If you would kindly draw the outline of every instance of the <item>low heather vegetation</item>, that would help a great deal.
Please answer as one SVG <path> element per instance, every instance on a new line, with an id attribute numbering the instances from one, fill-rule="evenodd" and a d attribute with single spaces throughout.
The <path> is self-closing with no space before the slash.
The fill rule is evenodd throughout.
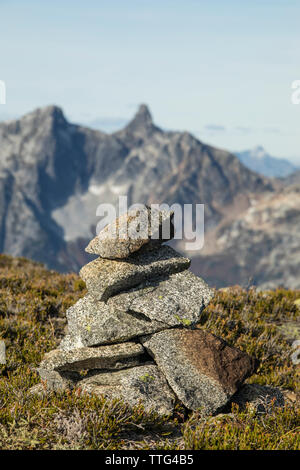
<path id="1" fill-rule="evenodd" d="M 57 347 L 64 334 L 66 309 L 86 293 L 85 284 L 74 274 L 62 275 L 22 258 L 14 258 L 2 255 L 0 259 L 0 339 L 5 341 L 7 352 L 7 364 L 0 366 L 0 449 L 232 449 L 300 449 L 299 366 L 291 360 L 293 340 L 300 339 L 299 312 L 300 291 L 279 290 L 272 292 L 257 292 L 253 289 L 247 290 L 235 287 L 217 291 L 215 298 L 204 312 L 199 327 L 208 330 L 260 360 L 260 365 L 256 373 L 246 382 L 277 387 L 285 396 L 285 406 L 278 407 L 271 401 L 260 407 L 240 407 L 234 401 L 218 416 L 202 417 L 201 411 L 190 413 L 178 406 L 172 416 L 162 418 L 153 413 L 145 413 L 141 405 L 132 409 L 120 401 L 88 396 L 77 391 L 62 393 L 50 393 L 44 396 L 32 395 L 28 390 L 40 380 L 35 370 L 45 353 Z"/>

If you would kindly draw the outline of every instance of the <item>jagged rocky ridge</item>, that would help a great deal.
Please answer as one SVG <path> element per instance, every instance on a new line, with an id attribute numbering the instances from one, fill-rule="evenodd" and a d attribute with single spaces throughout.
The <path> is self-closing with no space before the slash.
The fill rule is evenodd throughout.
<path id="1" fill-rule="evenodd" d="M 111 238 L 111 252 L 108 248 L 110 233 L 107 229 L 105 247 L 106 259 L 101 256 L 81 269 L 80 275 L 87 284 L 88 294 L 67 311 L 68 333 L 62 341 L 59 348 L 46 354 L 39 367 L 38 371 L 48 390 L 63 390 L 67 388 L 78 388 L 84 393 L 104 395 L 110 398 L 121 398 L 132 406 L 142 402 L 147 410 L 154 410 L 161 414 L 171 414 L 178 401 L 190 410 L 202 409 L 203 414 L 213 413 L 222 408 L 237 391 L 245 379 L 256 370 L 256 361 L 240 350 L 229 346 L 221 339 L 198 327 L 202 311 L 214 295 L 204 281 L 189 271 L 190 260 L 182 256 L 170 247 L 162 244 L 163 240 L 158 238 L 153 245 L 151 238 L 152 230 L 140 231 L 140 239 L 144 243 L 136 243 L 136 239 Z M 105 238 L 102 233 L 100 240 L 94 240 L 88 247 L 98 254 L 103 253 L 101 243 Z M 128 226 L 134 217 L 131 213 L 119 220 L 117 225 Z M 160 213 L 161 220 L 172 224 L 172 214 Z M 145 215 L 144 221 L 152 211 L 146 207 L 134 216 Z M 40 387 L 35 386 L 32 393 L 40 392 Z M 128 252 L 124 259 L 124 244 Z M 84 370 L 88 372 L 84 376 L 79 373 Z"/>

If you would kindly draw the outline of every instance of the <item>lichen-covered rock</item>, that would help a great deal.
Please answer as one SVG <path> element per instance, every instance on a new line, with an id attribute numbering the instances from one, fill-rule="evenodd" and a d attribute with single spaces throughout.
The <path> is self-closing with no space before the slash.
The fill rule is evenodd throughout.
<path id="1" fill-rule="evenodd" d="M 66 334 L 62 340 L 61 341 L 59 347 L 60 350 L 69 351 L 77 349 L 85 346 L 82 341 L 80 335 L 70 334 Z"/>
<path id="2" fill-rule="evenodd" d="M 204 414 L 213 413 L 226 404 L 229 399 L 238 389 L 245 379 L 255 371 L 255 361 L 245 353 L 236 348 L 231 347 L 224 341 L 208 332 L 198 329 L 194 330 L 180 329 L 169 329 L 155 334 L 147 338 L 142 339 L 142 343 L 153 357 L 159 368 L 165 376 L 169 384 L 178 397 L 187 408 L 193 410 L 201 408 Z"/>
<path id="3" fill-rule="evenodd" d="M 154 278 L 162 275 L 167 276 L 174 273 L 183 271 L 190 266 L 190 260 L 184 257 L 168 246 L 162 246 L 157 250 L 151 249 L 154 247 L 145 246 L 139 251 L 133 254 L 125 260 L 110 260 L 99 258 L 89 263 L 82 268 L 80 272 L 80 276 L 86 283 L 87 288 L 89 292 L 95 299 L 105 301 L 110 297 L 122 291 L 133 287 L 148 279 Z"/>
<path id="4" fill-rule="evenodd" d="M 171 239 L 174 234 L 174 229 L 172 221 L 173 213 L 169 211 L 160 211 L 154 208 L 144 206 L 137 209 L 132 209 L 118 218 L 113 222 L 105 227 L 89 244 L 86 248 L 87 253 L 97 254 L 104 258 L 113 259 L 122 259 L 127 257 L 138 250 L 144 245 L 149 243 L 157 246 L 164 241 Z"/>
<path id="5" fill-rule="evenodd" d="M 131 406 L 137 405 L 141 402 L 147 411 L 155 411 L 161 415 L 169 414 L 173 412 L 175 401 L 175 396 L 163 375 L 159 370 L 156 365 L 150 363 L 145 365 L 111 372 L 93 372 L 88 377 L 81 380 L 77 385 L 83 392 L 99 395 L 103 395 L 109 398 L 120 398 Z"/>
<path id="6" fill-rule="evenodd" d="M 145 352 L 141 344 L 129 342 L 126 343 L 116 344 L 91 348 L 85 347 L 79 349 L 75 349 L 71 351 L 64 351 L 60 349 L 53 350 L 45 354 L 44 358 L 40 365 L 40 368 L 49 370 L 62 371 L 79 371 L 85 369 L 120 369 L 137 365 L 140 363 L 141 357 Z"/>
<path id="7" fill-rule="evenodd" d="M 157 321 L 153 321 L 146 317 L 127 313 L 121 310 L 114 310 L 103 302 L 97 301 L 90 295 L 86 295 L 75 304 L 67 310 L 68 330 L 68 334 L 62 341 L 59 348 L 66 351 L 79 348 L 85 346 L 93 346 L 124 342 L 140 336 L 158 331 L 168 327 L 168 325 Z"/>
<path id="8" fill-rule="evenodd" d="M 185 271 L 168 276 L 170 278 L 158 278 L 154 280 L 144 282 L 135 288 L 131 290 L 109 298 L 107 304 L 113 308 L 118 309 L 122 308 L 126 311 L 142 314 L 151 319 L 165 323 L 170 326 L 176 326 L 178 325 L 189 326 L 199 322 L 202 310 L 206 307 L 213 296 L 213 292 L 202 279 L 196 276 L 191 271 Z"/>

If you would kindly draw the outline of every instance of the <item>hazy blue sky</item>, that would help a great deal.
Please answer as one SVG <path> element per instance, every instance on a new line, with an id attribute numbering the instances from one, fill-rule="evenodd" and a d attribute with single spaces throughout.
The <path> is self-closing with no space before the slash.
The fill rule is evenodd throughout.
<path id="1" fill-rule="evenodd" d="M 62 106 L 69 119 L 79 122 L 99 122 L 104 130 L 120 126 L 133 115 L 139 103 L 145 102 L 149 105 L 156 123 L 165 128 L 191 131 L 203 141 L 232 150 L 239 150 L 261 144 L 272 154 L 300 160 L 300 105 L 291 105 L 291 82 L 300 78 L 300 0 L 148 0 L 47 0 L 0 0 L 0 79 L 5 80 L 7 87 L 7 105 L 0 105 L 0 119 L 9 116 L 18 116 L 40 106 L 55 104 Z"/>

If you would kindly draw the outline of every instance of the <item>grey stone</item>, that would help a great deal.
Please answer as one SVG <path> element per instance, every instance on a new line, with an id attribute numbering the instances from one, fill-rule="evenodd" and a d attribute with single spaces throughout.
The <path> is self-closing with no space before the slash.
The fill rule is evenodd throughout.
<path id="1" fill-rule="evenodd" d="M 163 278 L 151 281 L 147 281 L 141 284 L 136 288 L 112 297 L 108 299 L 107 304 L 113 308 L 122 308 L 127 311 L 139 313 L 145 315 L 151 319 L 165 323 L 171 326 L 183 325 L 184 326 L 189 326 L 199 322 L 202 310 L 206 307 L 213 296 L 213 292 L 202 279 L 196 276 L 191 271 L 184 271 L 179 273 L 173 274 L 168 278 Z"/>
<path id="2" fill-rule="evenodd" d="M 42 399 L 43 398 L 47 396 L 49 391 L 46 386 L 45 387 L 43 383 L 38 383 L 30 388 L 29 390 L 29 394 L 31 395 L 35 395 Z"/>
<path id="3" fill-rule="evenodd" d="M 167 276 L 171 274 L 185 270 L 190 266 L 190 260 L 183 257 L 169 246 L 161 246 L 157 251 L 147 245 L 135 253 L 125 260 L 110 260 L 99 258 L 89 263 L 82 268 L 80 272 L 80 276 L 86 283 L 88 291 L 98 300 L 106 301 L 111 296 L 125 290 L 135 286 L 146 280 L 162 275 Z"/>
<path id="4" fill-rule="evenodd" d="M 178 397 L 187 408 L 193 410 L 201 408 L 204 415 L 213 413 L 226 404 L 229 399 L 238 389 L 244 380 L 255 371 L 255 361 L 242 351 L 231 347 L 219 338 L 203 330 L 172 329 L 156 333 L 150 337 L 142 339 L 142 343 L 153 357 L 159 368 L 165 376 L 169 384 Z"/>
<path id="5" fill-rule="evenodd" d="M 91 348 L 85 347 L 71 351 L 65 351 L 57 349 L 49 352 L 45 355 L 43 360 L 40 365 L 40 368 L 45 369 L 59 371 L 79 371 L 85 369 L 120 369 L 140 364 L 140 358 L 145 352 L 143 347 L 139 344 L 128 342 L 126 343 L 116 344 Z"/>
<path id="6" fill-rule="evenodd" d="M 60 349 L 67 350 L 76 349 L 85 346 L 93 346 L 124 342 L 136 337 L 158 331 L 168 327 L 166 324 L 156 321 L 152 321 L 147 317 L 132 315 L 120 310 L 113 311 L 110 307 L 103 302 L 97 301 L 90 295 L 86 295 L 70 308 L 66 312 L 68 323 L 68 334 L 63 340 L 60 345 Z"/>
<path id="7" fill-rule="evenodd" d="M 42 381 L 45 382 L 46 386 L 48 390 L 58 391 L 62 391 L 74 388 L 74 387 L 80 378 L 80 374 L 76 372 L 63 371 L 57 372 L 59 371 L 44 369 L 40 367 L 37 370 L 40 376 Z"/>
<path id="8" fill-rule="evenodd" d="M 2 340 L 0 340 L 0 364 L 5 365 L 6 363 L 6 349 L 5 342 Z"/>
<path id="9" fill-rule="evenodd" d="M 174 234 L 174 228 L 172 223 L 173 213 L 168 211 L 162 211 L 142 205 L 139 208 L 133 209 L 122 215 L 110 224 L 107 225 L 89 244 L 86 248 L 86 252 L 99 255 L 104 258 L 113 259 L 119 259 L 126 258 L 131 254 L 137 251 L 144 245 L 149 243 L 158 246 L 162 241 L 171 239 Z"/>
<path id="10" fill-rule="evenodd" d="M 66 351 L 74 350 L 85 346 L 82 341 L 80 335 L 68 334 L 67 333 L 61 341 L 59 347 L 59 349 Z"/>
<path id="11" fill-rule="evenodd" d="M 173 412 L 175 401 L 175 396 L 163 375 L 155 364 L 147 364 L 142 366 L 111 372 L 94 373 L 80 381 L 77 386 L 84 392 L 92 394 L 103 395 L 110 399 L 118 398 L 132 406 L 142 403 L 147 411 L 153 410 L 161 415 L 169 414 Z"/>

